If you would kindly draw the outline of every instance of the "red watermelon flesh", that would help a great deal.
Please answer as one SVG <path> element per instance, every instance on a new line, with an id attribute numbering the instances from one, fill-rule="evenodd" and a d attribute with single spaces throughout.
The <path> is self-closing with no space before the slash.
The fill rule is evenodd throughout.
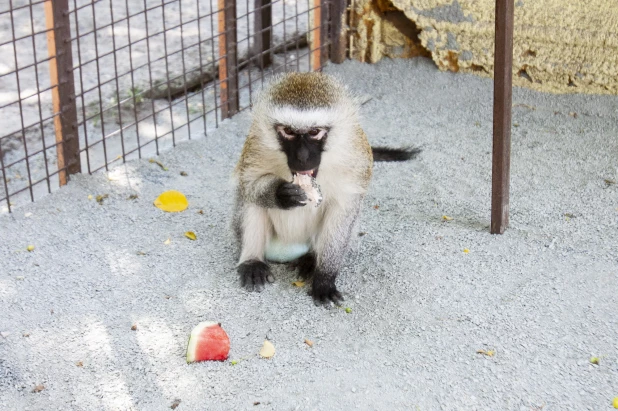
<path id="1" fill-rule="evenodd" d="M 230 341 L 228 336 L 219 323 L 211 322 L 200 322 L 192 331 L 189 340 L 186 357 L 187 363 L 211 360 L 222 361 L 228 358 L 230 346 Z"/>

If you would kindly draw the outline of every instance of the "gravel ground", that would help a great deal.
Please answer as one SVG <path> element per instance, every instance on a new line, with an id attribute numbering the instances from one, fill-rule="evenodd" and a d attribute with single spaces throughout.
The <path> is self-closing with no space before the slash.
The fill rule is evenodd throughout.
<path id="1" fill-rule="evenodd" d="M 169 172 L 145 160 L 130 162 L 107 173 L 77 177 L 66 187 L 9 215 L 0 215 L 0 402 L 7 409 L 166 410 L 180 399 L 177 409 L 257 409 L 572 410 L 609 410 L 618 392 L 618 187 L 618 97 L 584 95 L 555 96 L 519 89 L 514 91 L 511 227 L 503 236 L 489 235 L 492 81 L 467 75 L 438 72 L 429 60 L 413 59 L 367 65 L 351 62 L 326 70 L 341 75 L 357 92 L 374 96 L 363 108 L 365 128 L 373 144 L 423 146 L 420 158 L 406 164 L 378 164 L 350 255 L 338 281 L 350 310 L 316 308 L 305 291 L 290 284 L 298 278 L 282 266 L 275 267 L 276 283 L 258 295 L 239 288 L 228 227 L 232 192 L 229 178 L 250 121 L 246 113 L 226 122 L 210 137 L 185 143 L 159 157 Z M 201 320 L 220 321 L 232 340 L 230 361 L 186 365 L 184 355 L 190 329 Z M 158 194 L 171 188 L 185 192 L 191 205 L 184 213 L 166 214 L 151 205 Z M 267 337 L 278 349 L 273 359 L 258 359 L 257 352 Z M 197 242 L 183 237 L 184 231 L 195 231 Z M 87 196 L 110 195 L 100 204 Z M 590 364 L 590 357 L 600 357 L 599 365 Z M 476 350 L 494 351 L 491 357 Z"/>

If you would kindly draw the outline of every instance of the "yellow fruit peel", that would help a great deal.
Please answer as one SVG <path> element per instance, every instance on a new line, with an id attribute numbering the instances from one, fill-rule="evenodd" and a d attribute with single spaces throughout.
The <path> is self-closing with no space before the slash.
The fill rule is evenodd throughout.
<path id="1" fill-rule="evenodd" d="M 188 208 L 188 203 L 187 199 L 184 194 L 178 191 L 174 190 L 170 190 L 160 194 L 154 202 L 155 206 L 160 209 L 167 212 L 178 212 L 183 211 Z"/>

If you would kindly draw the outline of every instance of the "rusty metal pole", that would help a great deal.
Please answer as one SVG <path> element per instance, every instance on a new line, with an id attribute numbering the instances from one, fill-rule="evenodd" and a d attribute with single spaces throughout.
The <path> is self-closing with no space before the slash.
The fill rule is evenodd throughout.
<path id="1" fill-rule="evenodd" d="M 220 59 L 219 68 L 220 93 L 222 119 L 229 118 L 236 114 L 239 110 L 238 74 L 237 53 L 236 10 L 236 5 L 235 0 L 218 0 L 218 5 L 219 9 L 218 16 L 219 48 L 219 55 Z"/>
<path id="2" fill-rule="evenodd" d="M 503 234 L 509 222 L 509 195 L 511 132 L 512 86 L 513 36 L 514 14 L 514 0 L 496 0 L 495 21 L 494 91 L 493 132 L 492 179 L 491 234 Z"/>
<path id="3" fill-rule="evenodd" d="M 79 140 L 77 125 L 77 113 L 74 83 L 70 25 L 68 0 L 47 0 L 44 5 L 46 20 L 49 63 L 55 129 L 59 176 L 59 182 L 61 186 L 66 184 L 70 175 L 81 172 Z"/>
<path id="4" fill-rule="evenodd" d="M 330 55 L 331 33 L 330 28 L 331 5 L 330 0 L 321 0 L 320 4 L 321 12 L 320 19 L 321 51 L 321 67 L 323 68 L 329 59 Z"/>
<path id="5" fill-rule="evenodd" d="M 253 53 L 256 55 L 257 63 L 261 70 L 263 70 L 271 64 L 272 60 L 271 56 L 272 40 L 272 13 L 271 0 L 255 0 L 255 12 L 254 16 L 255 38 L 254 49 Z"/>
<path id="6" fill-rule="evenodd" d="M 331 50 L 331 61 L 337 64 L 343 63 L 346 59 L 347 39 L 347 21 L 346 16 L 347 0 L 333 0 L 331 7 L 331 14 L 332 18 L 331 25 L 331 39 L 332 43 Z"/>
<path id="7" fill-rule="evenodd" d="M 321 51 L 323 34 L 322 36 L 323 29 L 322 24 L 322 8 L 321 6 L 322 0 L 313 0 L 313 6 L 311 23 L 313 27 L 310 28 L 310 42 L 311 64 L 311 71 L 318 71 L 322 66 L 322 55 Z"/>

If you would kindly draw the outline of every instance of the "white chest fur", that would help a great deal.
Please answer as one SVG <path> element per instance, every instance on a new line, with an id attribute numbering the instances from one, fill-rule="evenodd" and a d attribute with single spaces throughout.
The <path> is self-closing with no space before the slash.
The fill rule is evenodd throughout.
<path id="1" fill-rule="evenodd" d="M 306 206 L 296 208 L 291 210 L 269 209 L 268 213 L 273 229 L 273 237 L 275 237 L 282 243 L 310 243 L 313 235 L 317 232 L 322 214 L 322 207 L 315 207 L 308 203 Z"/>

